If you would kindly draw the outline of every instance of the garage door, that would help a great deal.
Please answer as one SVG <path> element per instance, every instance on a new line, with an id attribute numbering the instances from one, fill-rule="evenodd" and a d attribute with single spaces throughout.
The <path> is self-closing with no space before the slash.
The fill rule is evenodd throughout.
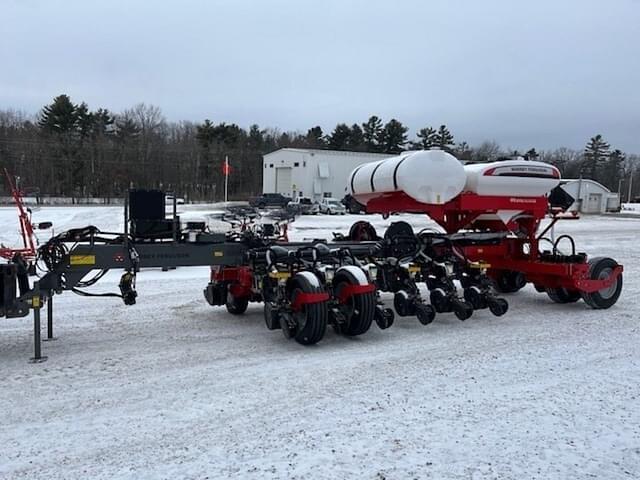
<path id="1" fill-rule="evenodd" d="M 280 168 L 276 168 L 276 193 L 286 194 L 290 196 L 292 191 L 292 167 L 282 167 Z"/>
<path id="2" fill-rule="evenodd" d="M 587 206 L 586 210 L 582 210 L 586 213 L 601 213 L 602 198 L 602 194 L 589 193 L 587 200 Z"/>

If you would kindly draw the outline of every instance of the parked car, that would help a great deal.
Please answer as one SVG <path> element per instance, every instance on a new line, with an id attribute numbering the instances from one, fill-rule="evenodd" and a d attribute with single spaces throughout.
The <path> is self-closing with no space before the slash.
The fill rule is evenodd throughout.
<path id="1" fill-rule="evenodd" d="M 352 214 L 366 213 L 366 207 L 360 203 L 351 195 L 347 194 L 340 202 L 345 206 L 347 211 Z"/>
<path id="2" fill-rule="evenodd" d="M 316 215 L 320 212 L 319 206 L 316 202 L 312 201 L 309 197 L 297 197 L 288 203 L 288 207 L 292 213 L 297 214 L 309 214 Z"/>
<path id="3" fill-rule="evenodd" d="M 344 205 L 338 199 L 329 197 L 327 198 L 323 198 L 320 203 L 319 206 L 320 213 L 332 215 L 337 214 L 343 215 L 346 213 L 346 209 Z"/>
<path id="4" fill-rule="evenodd" d="M 279 193 L 265 193 L 259 196 L 250 198 L 249 201 L 249 205 L 255 207 L 259 208 L 272 207 L 286 207 L 292 199 Z"/>

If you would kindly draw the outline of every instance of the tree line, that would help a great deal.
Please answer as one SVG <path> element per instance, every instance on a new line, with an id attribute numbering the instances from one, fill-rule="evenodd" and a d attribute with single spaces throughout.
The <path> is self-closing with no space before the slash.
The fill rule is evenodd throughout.
<path id="1" fill-rule="evenodd" d="M 160 188 L 194 200 L 221 200 L 223 186 L 223 163 L 228 156 L 230 164 L 229 191 L 232 198 L 241 199 L 260 192 L 262 184 L 262 156 L 277 149 L 289 147 L 344 150 L 395 154 L 410 149 L 425 149 L 437 147 L 452 153 L 463 161 L 484 162 L 522 156 L 551 163 L 558 167 L 565 178 L 591 178 L 604 184 L 613 191 L 626 187 L 631 177 L 635 186 L 633 196 L 640 190 L 640 157 L 611 147 L 600 134 L 592 137 L 581 151 L 564 148 L 541 151 L 531 148 L 525 152 L 504 150 L 497 142 L 487 141 L 475 146 L 456 140 L 446 125 L 424 127 L 418 130 L 414 139 L 409 139 L 409 129 L 395 118 L 385 122 L 375 115 L 360 124 L 339 123 L 329 134 L 316 125 L 305 132 L 283 132 L 275 128 L 262 128 L 255 124 L 246 129 L 225 122 L 215 123 L 208 119 L 201 123 L 167 121 L 159 107 L 142 103 L 118 113 L 102 108 L 91 110 L 84 101 L 76 105 L 68 95 L 58 95 L 35 116 L 12 110 L 0 110 L 0 165 L 23 179 L 23 184 L 39 194 L 78 197 L 122 197 L 129 188 Z"/>

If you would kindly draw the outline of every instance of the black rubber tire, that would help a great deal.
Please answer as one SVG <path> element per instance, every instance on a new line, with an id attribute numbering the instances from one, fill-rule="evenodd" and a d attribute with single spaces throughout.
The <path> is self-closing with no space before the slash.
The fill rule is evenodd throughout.
<path id="1" fill-rule="evenodd" d="M 430 303 L 434 309 L 438 313 L 443 313 L 451 311 L 451 303 L 445 295 L 440 289 L 435 289 L 430 292 Z"/>
<path id="2" fill-rule="evenodd" d="M 473 287 L 464 289 L 464 300 L 471 304 L 474 309 L 482 309 L 487 307 L 486 297 L 483 296 L 480 290 Z"/>
<path id="3" fill-rule="evenodd" d="M 244 313 L 247 309 L 249 301 L 249 297 L 237 297 L 233 296 L 229 291 L 227 295 L 226 307 L 227 311 L 231 314 L 236 315 L 240 315 Z"/>
<path id="4" fill-rule="evenodd" d="M 464 321 L 471 317 L 473 313 L 473 308 L 471 304 L 465 301 L 454 301 L 452 307 L 453 311 L 455 315 L 459 320 Z"/>
<path id="5" fill-rule="evenodd" d="M 389 308 L 376 308 L 375 317 L 376 323 L 381 330 L 385 330 L 393 325 L 395 316 L 393 310 Z"/>
<path id="6" fill-rule="evenodd" d="M 351 227 L 349 231 L 349 238 L 354 241 L 375 241 L 379 238 L 375 229 L 371 223 L 366 221 L 361 220 L 354 223 Z"/>
<path id="7" fill-rule="evenodd" d="M 499 272 L 495 280 L 495 286 L 498 291 L 502 293 L 514 293 L 522 289 L 526 284 L 524 277 L 524 275 L 520 272 L 505 270 Z"/>
<path id="8" fill-rule="evenodd" d="M 356 336 L 366 333 L 370 328 L 375 317 L 376 301 L 375 291 L 362 294 L 357 294 L 350 297 L 347 301 L 347 306 L 351 314 L 346 326 L 340 332 L 347 336 Z M 341 288 L 349 284 L 358 284 L 357 280 L 349 271 L 341 271 L 336 276 L 333 282 L 335 286 L 334 293 L 337 296 Z"/>
<path id="9" fill-rule="evenodd" d="M 623 285 L 623 277 L 621 273 L 617 278 L 615 283 L 608 289 L 602 290 L 597 292 L 591 293 L 582 292 L 582 298 L 592 309 L 608 309 L 616 303 L 621 293 Z M 597 257 L 589 260 L 589 279 L 599 279 L 602 275 L 606 276 L 606 272 L 614 269 L 618 264 L 616 261 L 608 257 Z"/>
<path id="10" fill-rule="evenodd" d="M 416 306 L 416 316 L 421 324 L 425 326 L 433 322 L 436 313 L 434 308 L 430 305 L 421 303 Z"/>
<path id="11" fill-rule="evenodd" d="M 492 314 L 499 317 L 507 313 L 509 305 L 507 301 L 501 298 L 496 298 L 489 302 L 488 303 L 488 307 Z"/>
<path id="12" fill-rule="evenodd" d="M 308 304 L 303 306 L 301 311 L 295 314 L 297 318 L 304 319 L 304 324 L 297 326 L 294 338 L 299 344 L 306 345 L 311 345 L 316 343 L 323 339 L 327 327 L 328 311 L 327 301 Z M 293 301 L 298 292 L 311 293 L 319 293 L 324 292 L 324 288 L 313 286 L 303 275 L 297 274 L 292 281 L 292 287 L 290 291 L 290 300 Z"/>
<path id="13" fill-rule="evenodd" d="M 414 315 L 416 314 L 414 306 L 408 301 L 409 295 L 405 290 L 400 290 L 394 294 L 394 299 L 393 303 L 394 309 L 399 317 L 404 317 Z"/>
<path id="14" fill-rule="evenodd" d="M 571 303 L 577 302 L 581 297 L 581 293 L 579 291 L 569 290 L 565 288 L 548 288 L 544 290 L 552 301 L 556 303 L 562 304 Z"/>

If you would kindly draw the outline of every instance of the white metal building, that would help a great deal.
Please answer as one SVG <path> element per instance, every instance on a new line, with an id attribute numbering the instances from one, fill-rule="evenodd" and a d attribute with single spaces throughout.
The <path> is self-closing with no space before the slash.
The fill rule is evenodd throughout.
<path id="1" fill-rule="evenodd" d="M 620 206 L 620 198 L 618 193 L 611 192 L 607 187 L 591 179 L 562 179 L 561 184 L 562 188 L 576 200 L 570 209 L 579 211 L 583 213 L 603 213 L 613 211 L 618 211 Z"/>
<path id="2" fill-rule="evenodd" d="M 299 196 L 305 196 L 317 200 L 326 197 L 342 198 L 346 194 L 347 180 L 349 175 L 356 166 L 365 163 L 379 160 L 392 156 L 388 154 L 312 149 L 284 148 L 263 156 L 263 193 L 281 193 L 292 197 Z"/>

